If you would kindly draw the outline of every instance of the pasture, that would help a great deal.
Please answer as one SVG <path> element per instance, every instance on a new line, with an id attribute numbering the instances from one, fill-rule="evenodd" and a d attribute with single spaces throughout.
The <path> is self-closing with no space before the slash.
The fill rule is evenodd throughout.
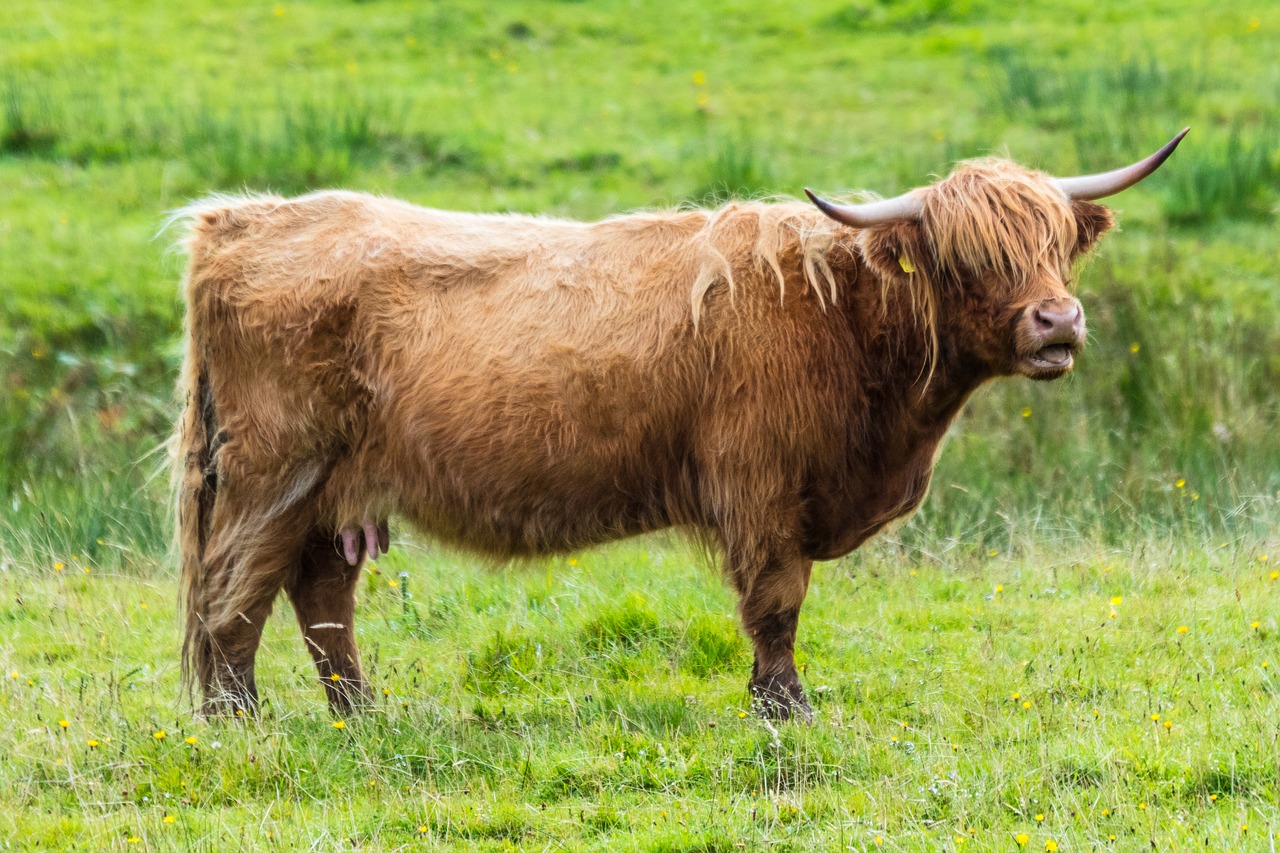
<path id="1" fill-rule="evenodd" d="M 1272 850 L 1280 841 L 1280 161 L 1280 16 L 1271 5 L 1139 0 L 1114 10 L 1083 2 L 956 0 L 816 2 L 776 8 L 727 0 L 693 4 L 540 2 L 73 3 L 19 0 L 0 7 L 0 699 L 0 849 L 737 850 Z M 812 726 L 766 724 L 746 706 L 750 648 L 736 626 L 733 597 L 706 558 L 676 536 L 648 538 L 500 570 L 393 529 L 395 546 L 361 581 L 359 632 L 379 707 L 361 718 L 332 719 L 286 601 L 269 620 L 258 675 L 266 703 L 256 719 L 203 721 L 179 690 L 176 562 L 167 550 L 164 440 L 177 410 L 181 261 L 158 232 L 169 209 L 213 191 L 352 187 L 451 209 L 528 211 L 571 217 L 816 190 L 899 193 L 964 158 L 999 153 L 1061 175 L 1109 169 L 1148 153 L 1187 123 L 1193 131 L 1160 174 L 1111 201 L 1121 224 L 1080 272 L 1090 340 L 1072 377 L 1048 385 L 1008 379 L 982 389 L 951 432 L 922 512 L 847 558 L 816 567 L 796 654 L 817 717 Z"/>

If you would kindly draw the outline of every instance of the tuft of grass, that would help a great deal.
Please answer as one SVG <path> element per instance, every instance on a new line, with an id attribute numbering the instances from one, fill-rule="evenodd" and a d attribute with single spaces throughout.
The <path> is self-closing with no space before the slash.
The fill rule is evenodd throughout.
<path id="1" fill-rule="evenodd" d="M 0 125 L 0 154 L 27 156 L 46 156 L 53 152 L 58 141 L 58 132 L 53 128 L 52 110 L 49 100 L 33 89 L 29 81 L 12 78 L 5 82 L 4 94 L 3 125 Z"/>
<path id="2" fill-rule="evenodd" d="M 1275 216 L 1280 198 L 1280 130 L 1276 126 L 1250 127 L 1237 120 L 1227 130 L 1224 138 L 1221 132 L 1210 133 L 1188 152 L 1172 176 L 1162 200 L 1162 211 L 1169 222 L 1183 226 L 1204 224 L 1220 219 L 1243 218 L 1271 219 Z"/>
<path id="3" fill-rule="evenodd" d="M 990 14 L 991 4 L 982 0 L 867 0 L 842 3 L 838 10 L 828 16 L 823 23 L 830 28 L 857 32 L 889 29 L 915 31 L 935 25 L 952 25 L 966 23 Z"/>
<path id="4" fill-rule="evenodd" d="M 617 604 L 605 605 L 600 613 L 585 624 L 582 630 L 583 642 L 595 651 L 617 650 L 634 650 L 650 642 L 661 642 L 665 640 L 667 632 L 662 628 L 657 615 L 650 604 L 639 593 L 632 593 Z"/>
<path id="5" fill-rule="evenodd" d="M 1122 137 L 1118 141 L 1126 147 L 1135 140 L 1132 135 L 1146 133 L 1151 117 L 1172 117 L 1176 125 L 1178 115 L 1185 119 L 1194 112 L 1196 95 L 1219 84 L 1195 62 L 1182 61 L 1168 66 L 1153 54 L 1131 55 L 1114 62 L 1093 63 L 1083 66 L 1065 62 L 1047 62 L 1022 48 L 999 45 L 989 50 L 993 105 L 1009 117 L 1030 118 L 1046 128 L 1061 130 L 1080 129 L 1087 132 Z M 1106 129 L 1097 128 L 1101 120 Z"/>
<path id="6" fill-rule="evenodd" d="M 745 137 L 722 138 L 713 144 L 713 151 L 706 163 L 701 184 L 685 198 L 696 206 L 714 207 L 736 199 L 749 199 L 767 195 L 776 186 L 777 180 L 772 170 L 768 156 L 758 144 Z"/>

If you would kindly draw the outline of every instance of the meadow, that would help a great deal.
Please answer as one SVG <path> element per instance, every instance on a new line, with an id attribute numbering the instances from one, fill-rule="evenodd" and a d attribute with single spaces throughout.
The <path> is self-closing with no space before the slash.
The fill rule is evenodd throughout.
<path id="1" fill-rule="evenodd" d="M 0 7 L 0 371 L 0 849 L 855 850 L 1273 850 L 1280 841 L 1280 111 L 1280 17 L 1271 4 L 1146 0 L 1125 4 L 919 0 L 789 4 L 613 2 L 159 2 L 14 0 Z M 1187 123 L 1193 131 L 1160 174 L 1112 201 L 1121 224 L 1079 274 L 1091 337 L 1072 378 L 1051 384 L 1005 381 L 981 390 L 951 434 L 922 512 L 850 557 L 816 567 L 797 652 L 818 717 L 812 726 L 772 725 L 750 715 L 745 688 L 751 657 L 716 569 L 678 537 L 654 537 L 501 571 L 396 530 L 396 546 L 362 581 L 360 640 L 381 706 L 361 719 L 332 719 L 285 601 L 270 620 L 258 670 L 267 704 L 254 720 L 203 721 L 179 689 L 177 583 L 168 544 L 164 441 L 177 410 L 181 259 L 161 229 L 168 210 L 213 191 L 352 187 L 450 209 L 523 211 L 575 217 L 821 190 L 897 194 L 964 158 L 999 153 L 1059 175 L 1108 169 L 1150 152 Z"/>

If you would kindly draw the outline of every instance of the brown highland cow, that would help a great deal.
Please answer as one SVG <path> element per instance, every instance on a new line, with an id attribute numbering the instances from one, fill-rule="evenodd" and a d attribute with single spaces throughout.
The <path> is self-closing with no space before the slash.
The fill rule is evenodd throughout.
<path id="1" fill-rule="evenodd" d="M 265 620 L 280 589 L 287 591 L 333 707 L 341 712 L 369 698 L 353 630 L 355 588 L 363 558 L 386 551 L 391 514 L 446 543 L 501 558 L 557 553 L 675 525 L 700 531 L 719 546 L 755 656 L 749 691 L 762 713 L 779 718 L 810 714 L 792 658 L 798 619 L 814 561 L 842 556 L 921 504 L 943 436 L 973 390 L 992 377 L 1015 374 L 1050 380 L 1068 373 L 1086 334 L 1081 306 L 1071 294 L 1072 266 L 1114 224 L 1109 209 L 1091 202 L 1141 181 L 1168 157 L 1185 132 L 1134 166 L 1099 175 L 1058 180 L 998 158 L 961 163 L 946 179 L 894 199 L 857 205 L 740 202 L 715 210 L 633 214 L 590 224 L 525 216 L 443 212 L 349 192 L 214 198 L 186 208 L 188 342 L 181 387 L 187 404 L 174 438 L 178 530 L 186 611 L 184 674 L 201 688 L 207 713 L 255 708 L 254 658 Z"/>

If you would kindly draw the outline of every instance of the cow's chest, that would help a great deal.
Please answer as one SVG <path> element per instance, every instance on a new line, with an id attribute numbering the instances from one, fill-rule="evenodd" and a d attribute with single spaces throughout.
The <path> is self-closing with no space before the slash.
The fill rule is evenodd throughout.
<path id="1" fill-rule="evenodd" d="M 849 553 L 893 521 L 905 517 L 918 508 L 927 493 L 937 452 L 944 430 L 923 436 L 905 446 L 892 446 L 893 442 L 886 442 L 881 446 L 860 448 L 857 457 L 860 462 L 839 473 L 831 472 L 815 477 L 810 486 L 806 517 L 805 540 L 807 555 L 814 559 L 833 559 Z"/>

